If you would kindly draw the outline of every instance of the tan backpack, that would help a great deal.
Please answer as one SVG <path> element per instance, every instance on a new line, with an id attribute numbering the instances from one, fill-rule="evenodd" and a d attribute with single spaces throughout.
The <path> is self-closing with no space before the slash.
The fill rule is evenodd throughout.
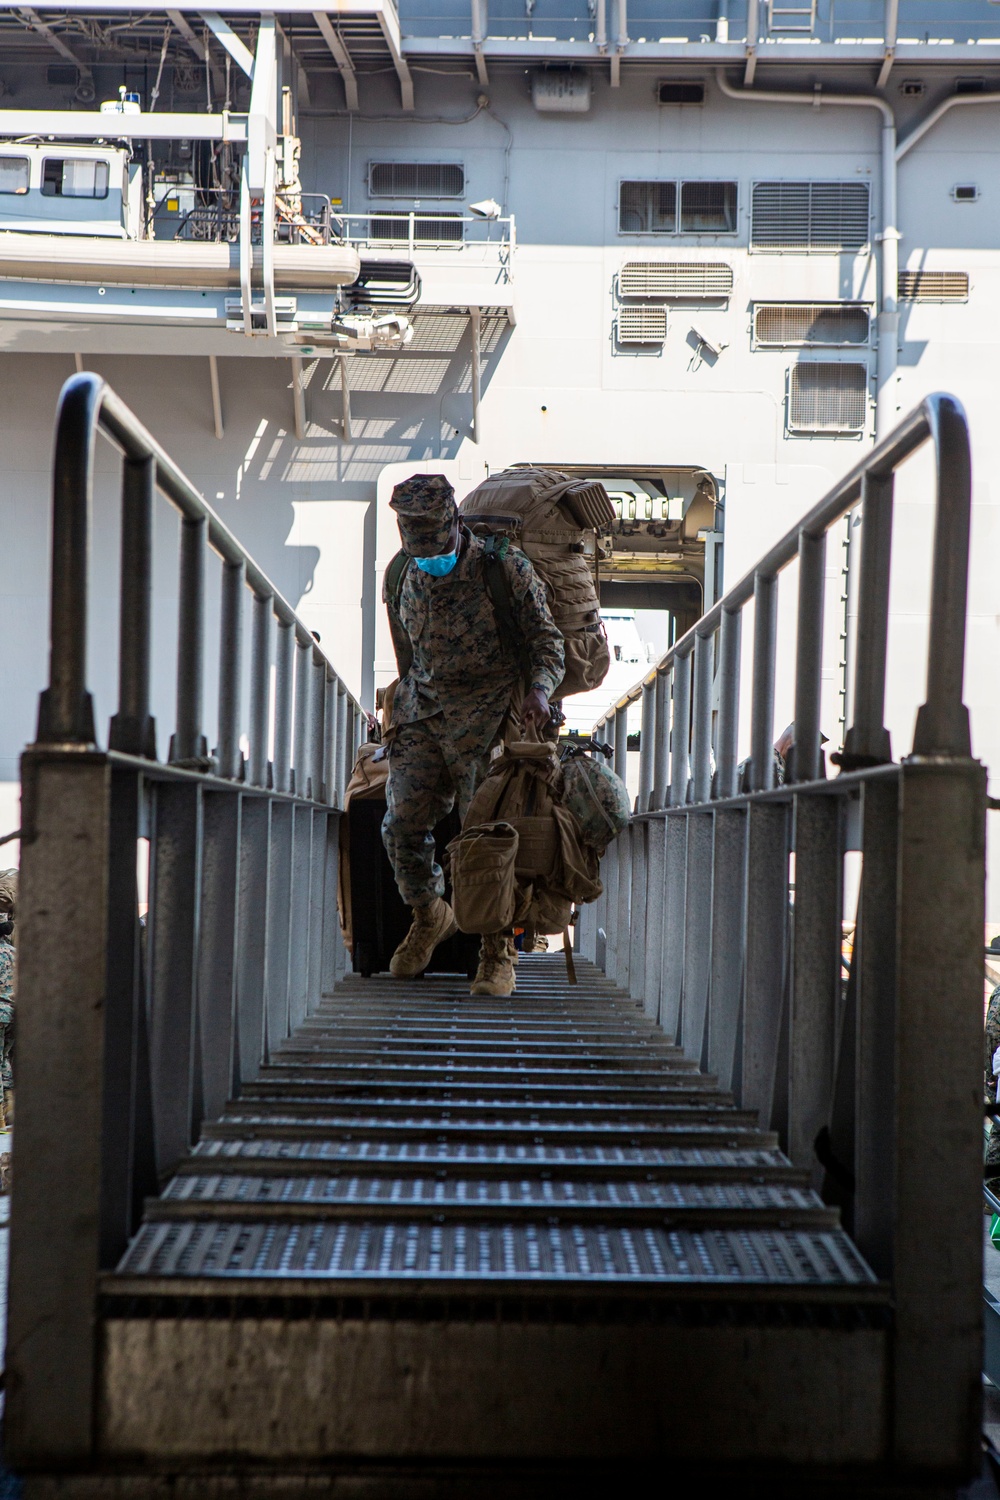
<path id="1" fill-rule="evenodd" d="M 593 560 L 586 550 L 586 534 L 611 526 L 616 514 L 602 483 L 570 478 L 561 472 L 529 468 L 514 468 L 489 477 L 466 496 L 459 508 L 463 521 L 481 537 L 505 535 L 528 556 L 544 584 L 553 618 L 565 641 L 565 677 L 551 697 L 556 700 L 600 687 L 609 669 L 610 652 L 600 615 Z"/>
<path id="2" fill-rule="evenodd" d="M 516 922 L 536 932 L 557 933 L 567 928 L 573 903 L 594 901 L 603 889 L 598 875 L 598 856 L 584 843 L 576 816 L 563 804 L 563 775 L 555 744 L 521 741 L 508 745 L 503 754 L 493 761 L 468 810 L 461 835 L 449 845 L 456 917 L 463 932 L 497 933 Z"/>

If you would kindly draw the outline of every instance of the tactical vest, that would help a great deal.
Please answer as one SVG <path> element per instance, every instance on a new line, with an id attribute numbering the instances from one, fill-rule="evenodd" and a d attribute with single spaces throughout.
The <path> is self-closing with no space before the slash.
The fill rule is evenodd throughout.
<path id="1" fill-rule="evenodd" d="M 610 652 L 600 614 L 592 559 L 586 554 L 586 534 L 611 526 L 616 513 L 601 483 L 571 478 L 556 471 L 526 468 L 506 470 L 485 480 L 467 495 L 458 509 L 462 520 L 480 537 L 507 537 L 528 556 L 546 589 L 550 610 L 565 642 L 565 678 L 551 696 L 556 700 L 600 687 L 610 666 Z"/>

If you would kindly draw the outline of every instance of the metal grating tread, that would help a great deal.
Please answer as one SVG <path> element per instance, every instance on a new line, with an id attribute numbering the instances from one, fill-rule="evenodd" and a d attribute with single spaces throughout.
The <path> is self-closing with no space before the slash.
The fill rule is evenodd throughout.
<path id="1" fill-rule="evenodd" d="M 432 1223 L 402 1219 L 392 1222 L 338 1221 L 310 1224 L 263 1223 L 254 1221 L 145 1223 L 124 1257 L 118 1275 L 185 1277 L 321 1278 L 396 1281 L 530 1280 L 630 1282 L 663 1281 L 811 1286 L 872 1284 L 875 1279 L 843 1231 L 695 1230 L 645 1226 L 479 1223 Z"/>
<path id="2" fill-rule="evenodd" d="M 872 1292 L 876 1281 L 829 1209 L 777 1148 L 777 1139 L 669 1043 L 631 1000 L 613 994 L 589 965 L 580 964 L 582 984 L 574 994 L 564 981 L 561 956 L 523 960 L 514 997 L 471 1003 L 463 980 L 438 977 L 405 987 L 394 981 L 348 982 L 288 1041 L 203 1136 L 146 1215 L 114 1278 L 115 1290 L 182 1287 L 204 1297 L 221 1283 L 266 1294 L 304 1282 L 321 1295 L 429 1295 L 490 1285 L 506 1298 L 523 1289 L 646 1288 L 714 1289 L 724 1297 L 755 1288 L 796 1289 L 804 1295 Z"/>

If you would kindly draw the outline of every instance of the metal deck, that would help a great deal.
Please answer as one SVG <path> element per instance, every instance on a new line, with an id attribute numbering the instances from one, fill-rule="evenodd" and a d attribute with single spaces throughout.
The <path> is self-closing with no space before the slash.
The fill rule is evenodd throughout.
<path id="1" fill-rule="evenodd" d="M 580 984 L 568 986 L 562 955 L 523 958 L 513 998 L 474 1000 L 461 979 L 345 981 L 215 1121 L 154 1202 L 114 1275 L 105 1279 L 105 1295 L 219 1285 L 329 1289 L 504 1288 L 710 1289 L 771 1288 L 870 1302 L 877 1281 L 830 1210 L 777 1148 L 777 1139 L 663 1039 L 663 1034 L 590 965 L 580 964 Z"/>

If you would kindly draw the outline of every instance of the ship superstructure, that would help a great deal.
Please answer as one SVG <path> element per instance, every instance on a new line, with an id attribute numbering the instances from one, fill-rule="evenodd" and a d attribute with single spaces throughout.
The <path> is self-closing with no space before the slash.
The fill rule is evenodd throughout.
<path id="1" fill-rule="evenodd" d="M 393 668 L 378 604 L 380 573 L 396 545 L 388 504 L 392 484 L 416 469 L 447 473 L 461 496 L 489 471 L 523 461 L 602 479 L 619 509 L 612 533 L 593 542 L 607 610 L 666 609 L 682 629 L 908 408 L 933 388 L 953 389 L 966 403 L 978 448 L 970 687 L 977 754 L 996 762 L 1000 728 L 992 686 L 996 552 L 991 533 L 992 395 L 1000 306 L 1000 8 L 982 0 L 817 0 L 804 6 L 737 0 L 449 0 L 342 0 L 332 8 L 140 10 L 117 4 L 0 8 L 0 347 L 3 351 L 5 526 L 21 560 L 4 578 L 17 606 L 1 778 L 12 789 L 37 683 L 44 588 L 43 457 L 30 439 L 74 361 L 113 377 L 154 431 L 173 443 L 214 507 L 234 521 L 334 651 L 352 685 L 368 703 Z M 913 597 L 893 599 L 889 715 L 902 734 L 913 716 L 908 668 L 925 625 L 926 517 L 918 473 L 900 491 L 895 546 L 912 561 Z M 827 549 L 827 589 L 844 595 L 840 626 L 826 643 L 823 728 L 838 743 L 851 664 L 852 528 Z M 791 663 L 780 665 L 775 719 L 790 718 Z M 153 693 L 171 693 L 171 671 L 162 671 Z"/>

